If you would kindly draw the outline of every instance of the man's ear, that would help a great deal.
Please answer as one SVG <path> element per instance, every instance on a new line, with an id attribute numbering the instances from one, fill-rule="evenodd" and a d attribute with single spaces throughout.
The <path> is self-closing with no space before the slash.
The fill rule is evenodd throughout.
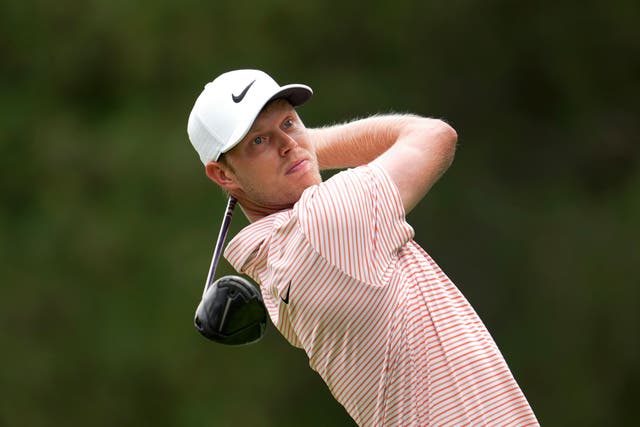
<path id="1" fill-rule="evenodd" d="M 238 186 L 235 180 L 235 177 L 228 167 L 225 166 L 219 162 L 211 161 L 205 165 L 206 176 L 211 180 L 227 191 L 235 190 Z"/>

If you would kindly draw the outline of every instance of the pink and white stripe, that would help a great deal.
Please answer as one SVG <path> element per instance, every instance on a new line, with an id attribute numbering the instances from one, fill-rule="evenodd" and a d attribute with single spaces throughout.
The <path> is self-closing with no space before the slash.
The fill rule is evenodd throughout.
<path id="1" fill-rule="evenodd" d="M 466 299 L 426 252 L 412 240 L 413 230 L 407 222 L 397 189 L 381 167 L 370 165 L 339 173 L 320 185 L 308 188 L 293 209 L 269 216 L 246 227 L 228 245 L 224 255 L 237 270 L 250 276 L 259 283 L 272 321 L 291 344 L 306 351 L 312 368 L 323 378 L 334 396 L 360 426 L 536 426 L 538 422 L 490 334 Z M 289 305 L 281 302 L 289 287 Z"/>

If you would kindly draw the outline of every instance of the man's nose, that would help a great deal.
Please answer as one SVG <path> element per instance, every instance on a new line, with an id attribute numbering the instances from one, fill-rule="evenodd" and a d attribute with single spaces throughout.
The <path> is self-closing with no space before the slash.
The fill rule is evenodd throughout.
<path id="1" fill-rule="evenodd" d="M 294 148 L 298 145 L 295 139 L 290 136 L 290 135 L 283 132 L 282 132 L 280 136 L 281 141 L 280 144 L 279 153 L 282 157 L 286 156 L 289 151 Z"/>

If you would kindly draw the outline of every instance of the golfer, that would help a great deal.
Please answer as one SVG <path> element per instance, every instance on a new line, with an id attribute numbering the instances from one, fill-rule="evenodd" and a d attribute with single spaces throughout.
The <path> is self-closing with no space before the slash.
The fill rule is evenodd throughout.
<path id="1" fill-rule="evenodd" d="M 381 115 L 323 128 L 306 128 L 294 107 L 306 102 L 313 93 L 307 85 L 279 86 L 269 75 L 257 70 L 236 70 L 221 75 L 206 86 L 195 103 L 188 122 L 188 134 L 210 179 L 235 198 L 251 223 L 230 242 L 224 254 L 235 269 L 258 282 L 270 317 L 283 336 L 294 346 L 305 350 L 310 364 L 359 426 L 531 426 L 539 423 L 492 338 L 468 301 L 426 252 L 413 239 L 414 231 L 405 218 L 453 162 L 457 133 L 443 121 L 411 115 Z M 323 183 L 319 170 L 345 169 Z"/>

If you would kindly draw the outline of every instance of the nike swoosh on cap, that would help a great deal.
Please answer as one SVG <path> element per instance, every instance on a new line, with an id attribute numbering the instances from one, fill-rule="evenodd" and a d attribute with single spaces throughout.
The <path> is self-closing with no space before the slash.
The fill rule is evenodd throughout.
<path id="1" fill-rule="evenodd" d="M 232 92 L 232 98 L 235 103 L 240 103 L 243 99 L 251 86 L 255 83 L 255 80 L 252 81 L 252 82 L 248 84 L 245 88 L 239 95 L 234 95 Z"/>

